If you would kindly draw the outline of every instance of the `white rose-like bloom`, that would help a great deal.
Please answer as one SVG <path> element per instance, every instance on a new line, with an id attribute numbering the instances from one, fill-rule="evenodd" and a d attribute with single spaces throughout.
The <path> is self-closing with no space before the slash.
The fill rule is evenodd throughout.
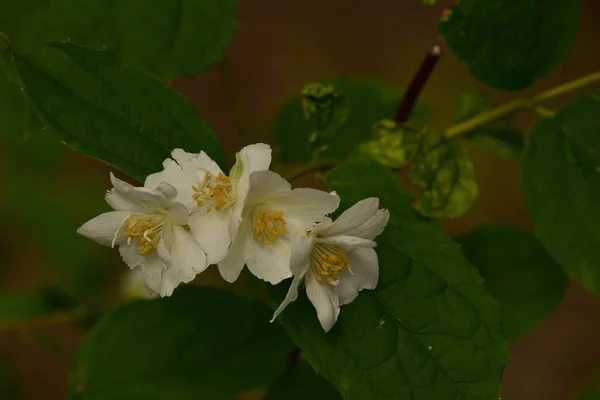
<path id="1" fill-rule="evenodd" d="M 186 206 L 176 201 L 177 191 L 172 185 L 163 182 L 155 189 L 136 187 L 114 177 L 111 172 L 110 178 L 114 188 L 106 193 L 106 201 L 115 211 L 104 213 L 82 225 L 76 232 L 103 245 L 112 246 L 118 245 L 122 258 L 131 269 L 140 268 L 143 274 L 146 285 L 150 293 L 169 297 L 179 284 L 190 282 L 199 273 L 207 268 L 205 253 L 186 228 L 188 213 Z"/>
<path id="2" fill-rule="evenodd" d="M 271 160 L 271 150 L 268 145 L 260 143 L 246 146 L 236 154 L 236 161 L 228 177 L 204 151 L 194 155 L 177 148 L 171 152 L 173 159 L 165 159 L 163 171 L 148 176 L 145 182 L 145 187 L 156 188 L 162 182 L 166 182 L 174 186 L 177 190 L 176 200 L 187 205 L 190 215 L 188 224 L 192 235 L 206 252 L 208 264 L 215 264 L 224 258 L 241 221 L 241 214 L 249 185 L 250 174 L 255 171 L 268 170 Z"/>
<path id="3" fill-rule="evenodd" d="M 285 299 L 276 311 L 271 322 L 292 302 L 296 300 L 300 282 L 304 279 L 308 298 L 316 309 L 319 321 L 325 332 L 329 331 L 337 321 L 341 305 L 349 304 L 358 296 L 358 292 L 364 289 L 375 289 L 379 276 L 378 258 L 374 248 L 376 244 L 373 240 L 383 231 L 389 220 L 389 212 L 379 208 L 379 198 L 368 198 L 357 203 L 340 215 L 334 223 L 328 218 L 316 226 L 309 237 L 303 240 L 304 244 L 291 267 L 294 278 Z"/>
<path id="4" fill-rule="evenodd" d="M 291 189 L 290 183 L 276 173 L 269 170 L 251 173 L 249 189 L 242 212 L 242 221 L 225 259 L 218 263 L 219 271 L 225 280 L 232 282 L 238 277 L 245 264 L 253 275 L 274 285 L 291 276 L 290 264 L 299 252 L 297 248 L 302 242 L 301 238 L 328 214 L 336 210 L 340 200 L 337 194 L 309 188 Z"/>

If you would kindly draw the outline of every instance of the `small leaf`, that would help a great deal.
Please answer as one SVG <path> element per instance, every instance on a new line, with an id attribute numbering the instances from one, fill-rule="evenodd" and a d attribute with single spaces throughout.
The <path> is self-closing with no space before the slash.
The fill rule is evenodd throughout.
<path id="1" fill-rule="evenodd" d="M 101 0 L 3 0 L 0 6 L 0 29 L 12 39 L 16 52 L 20 54 L 30 54 L 39 46 L 49 41 L 71 41 L 92 47 L 113 49 L 118 53 L 114 55 L 125 63 L 143 69 L 164 80 L 169 80 L 178 75 L 199 76 L 221 57 L 238 25 L 234 19 L 236 0 L 130 0 L 109 1 Z"/>
<path id="2" fill-rule="evenodd" d="M 460 0 L 448 11 L 438 25 L 440 34 L 457 59 L 465 63 L 476 78 L 482 82 L 499 89 L 510 90 L 519 90 L 527 87 L 535 81 L 555 69 L 567 56 L 577 35 L 579 20 L 579 6 L 576 0 L 549 0 L 543 1 L 525 0 L 507 0 L 499 1 L 477 0 Z"/>
<path id="3" fill-rule="evenodd" d="M 393 117 L 403 94 L 376 81 L 354 80 L 338 78 L 323 81 L 323 83 L 333 85 L 337 90 L 345 95 L 350 108 L 350 112 L 345 122 L 336 135 L 336 139 L 330 142 L 325 150 L 320 153 L 319 157 L 338 160 L 344 160 L 350 154 L 356 150 L 360 143 L 370 139 L 373 124 L 382 119 Z M 312 158 L 312 148 L 309 139 L 313 131 L 310 123 L 304 119 L 301 96 L 295 96 L 287 100 L 277 115 L 272 128 L 274 146 L 277 151 L 278 160 L 284 164 L 293 163 L 309 162 Z M 416 128 L 422 128 L 428 119 L 429 113 L 424 106 L 417 104 L 411 115 L 410 123 Z"/>
<path id="4" fill-rule="evenodd" d="M 438 226 L 424 221 L 410 207 L 413 197 L 410 193 L 401 191 L 402 180 L 389 169 L 374 162 L 355 161 L 343 164 L 327 175 L 327 183 L 341 196 L 343 209 L 366 197 L 380 197 L 381 207 L 389 209 L 391 218 L 384 232 L 376 239 L 380 273 L 378 287 L 373 291 L 365 290 L 351 303 L 342 307 L 339 319 L 330 332 L 325 333 L 320 325 L 314 308 L 302 290 L 297 300 L 289 305 L 279 318 L 312 367 L 337 388 L 345 400 L 423 399 L 452 400 L 458 399 L 489 400 L 499 396 L 503 366 L 507 357 L 505 343 L 502 336 L 498 303 L 486 292 L 481 278 L 454 242 L 446 237 Z M 285 295 L 286 286 L 280 285 L 270 290 L 274 303 Z"/>
<path id="5" fill-rule="evenodd" d="M 502 311 L 504 335 L 509 341 L 527 333 L 552 313 L 561 301 L 567 284 L 567 279 L 561 268 L 546 252 L 541 243 L 532 233 L 507 225 L 485 225 L 456 239 L 469 261 L 474 264 L 482 276 L 489 291 L 499 302 Z"/>
<path id="6" fill-rule="evenodd" d="M 528 136 L 525 151 L 523 156 L 522 181 L 524 196 L 528 212 L 533 222 L 535 232 L 547 250 L 562 266 L 567 273 L 592 292 L 600 295 L 600 203 L 600 118 L 600 93 L 585 95 L 559 109 L 553 118 L 544 119 L 534 126 Z"/>
<path id="7" fill-rule="evenodd" d="M 414 129 L 410 127 L 401 125 L 392 120 L 386 119 L 374 123 L 372 130 L 373 139 L 361 143 L 360 150 L 374 160 L 383 165 L 393 168 L 400 168 L 406 166 L 412 159 L 419 149 L 421 140 L 421 135 Z"/>
<path id="8" fill-rule="evenodd" d="M 523 137 L 511 119 L 503 119 L 494 121 L 468 133 L 465 137 L 482 148 L 505 158 L 520 159 L 524 146 Z M 457 123 L 467 120 L 487 111 L 494 109 L 497 105 L 490 97 L 482 93 L 467 93 L 460 94 L 455 105 L 454 114 L 454 122 Z"/>
<path id="9" fill-rule="evenodd" d="M 440 218 L 456 218 L 461 216 L 472 207 L 478 195 L 478 188 L 475 178 L 472 163 L 467 153 L 459 144 L 452 142 L 445 142 L 437 145 L 424 154 L 417 157 L 411 171 L 411 180 L 425 190 L 415 204 L 416 210 L 426 216 Z"/>
<path id="10" fill-rule="evenodd" d="M 162 163 L 174 148 L 182 148 L 189 152 L 197 152 L 203 150 L 223 167 L 225 166 L 223 151 L 211 127 L 202 119 L 193 105 L 180 94 L 141 71 L 122 66 L 113 52 L 96 50 L 69 43 L 56 43 L 51 46 L 42 48 L 32 56 L 16 56 L 16 62 L 29 99 L 48 128 L 57 133 L 68 146 L 81 153 L 101 160 L 123 171 L 142 182 L 147 175 L 162 169 Z"/>
<path id="11" fill-rule="evenodd" d="M 23 321 L 49 314 L 56 309 L 50 302 L 46 301 L 44 297 L 19 293 L 10 293 L 4 292 L 0 294 L 0 328 L 6 328 L 17 324 Z"/>
<path id="12" fill-rule="evenodd" d="M 312 367 L 306 362 L 302 362 L 285 372 L 272 386 L 264 399 L 267 400 L 341 400 L 341 397 L 337 390 L 330 385 L 324 378 L 314 371 Z"/>
<path id="13" fill-rule="evenodd" d="M 313 127 L 313 131 L 309 139 L 313 147 L 326 146 L 326 143 L 332 140 L 346 120 L 350 111 L 346 97 L 341 93 L 332 85 L 326 85 L 319 83 L 313 83 L 305 86 L 302 91 L 302 107 L 305 117 Z"/>
<path id="14" fill-rule="evenodd" d="M 207 288 L 181 287 L 172 297 L 148 301 L 137 301 L 124 306 L 105 316 L 91 331 L 80 348 L 70 379 L 70 399 L 122 400 L 141 399 L 149 400 L 232 399 L 235 394 L 251 389 L 270 385 L 284 370 L 294 346 L 280 326 L 268 323 L 272 311 L 265 305 L 240 299 L 228 292 Z"/>

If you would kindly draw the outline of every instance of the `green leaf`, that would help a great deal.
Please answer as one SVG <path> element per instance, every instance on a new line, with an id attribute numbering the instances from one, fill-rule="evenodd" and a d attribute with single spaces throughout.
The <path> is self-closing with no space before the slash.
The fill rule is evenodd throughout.
<path id="1" fill-rule="evenodd" d="M 467 153 L 457 142 L 442 142 L 424 154 L 417 157 L 411 171 L 411 180 L 425 190 L 415 204 L 416 210 L 426 216 L 440 218 L 456 218 L 461 216 L 472 207 L 478 196 L 478 187 L 476 182 L 472 163 Z"/>
<path id="2" fill-rule="evenodd" d="M 401 93 L 378 82 L 374 81 L 337 78 L 325 80 L 322 83 L 332 85 L 342 94 L 346 97 L 350 108 L 350 112 L 345 122 L 336 135 L 336 139 L 330 142 L 327 148 L 320 153 L 320 157 L 339 160 L 343 160 L 357 148 L 360 143 L 370 139 L 373 124 L 379 120 L 393 117 L 401 99 Z M 304 119 L 301 96 L 296 96 L 287 100 L 277 115 L 272 128 L 274 146 L 277 151 L 278 160 L 284 164 L 306 162 L 312 160 L 312 148 L 309 140 L 313 130 L 311 124 Z M 428 119 L 429 112 L 424 106 L 417 104 L 411 115 L 410 122 L 417 128 L 423 127 Z"/>
<path id="3" fill-rule="evenodd" d="M 92 47 L 114 49 L 119 60 L 145 70 L 162 79 L 169 80 L 177 75 L 196 76 L 200 75 L 222 56 L 237 26 L 234 18 L 236 0 L 154 0 L 150 2 L 143 0 L 122 0 L 116 1 L 94 0 L 1 0 L 0 5 L 0 30 L 11 37 L 16 51 L 21 54 L 28 54 L 47 41 L 71 41 Z"/>
<path id="4" fill-rule="evenodd" d="M 4 400 L 19 400 L 21 397 L 18 388 L 17 380 L 15 375 L 13 371 L 8 364 L 4 362 L 4 359 L 0 359 L 0 397 Z"/>
<path id="5" fill-rule="evenodd" d="M 507 225 L 484 225 L 473 231 L 457 238 L 465 255 L 483 277 L 488 290 L 499 302 L 502 312 L 504 334 L 509 341 L 527 333 L 545 319 L 561 302 L 568 281 L 561 268 L 546 252 L 541 243 L 532 233 Z"/>
<path id="6" fill-rule="evenodd" d="M 272 311 L 265 305 L 240 299 L 228 292 L 207 288 L 181 287 L 172 297 L 148 301 L 137 301 L 124 306 L 105 316 L 91 331 L 80 348 L 70 380 L 70 399 L 121 400 L 141 399 L 150 400 L 154 399 L 185 400 L 196 398 L 216 400 L 230 399 L 239 392 L 268 385 L 282 373 L 294 346 L 280 326 L 269 323 Z"/>
<path id="7" fill-rule="evenodd" d="M 309 140 L 316 149 L 332 140 L 345 122 L 350 111 L 346 97 L 341 93 L 332 85 L 326 85 L 318 83 L 313 83 L 305 86 L 302 91 L 302 106 L 305 117 L 314 128 Z"/>
<path id="8" fill-rule="evenodd" d="M 500 312 L 497 302 L 486 292 L 481 278 L 453 241 L 447 238 L 437 226 L 424 221 L 409 207 L 414 196 L 400 190 L 401 180 L 390 170 L 374 162 L 351 162 L 338 167 L 327 176 L 327 183 L 341 196 L 343 209 L 368 196 L 380 197 L 382 207 L 389 209 L 391 218 L 385 230 L 377 239 L 377 251 L 380 268 L 380 278 L 376 291 L 364 291 L 350 304 L 342 307 L 338 322 L 327 334 L 322 330 L 314 308 L 303 293 L 278 318 L 315 370 L 335 386 L 346 400 L 421 399 L 452 400 L 456 399 L 489 400 L 497 397 L 500 391 L 502 370 L 507 357 L 500 321 Z M 276 287 L 278 298 L 283 296 L 285 288 Z"/>
<path id="9" fill-rule="evenodd" d="M 264 399 L 265 400 L 341 400 L 341 397 L 337 390 L 330 385 L 323 377 L 316 373 L 308 363 L 302 362 L 285 372 L 272 386 Z"/>
<path id="10" fill-rule="evenodd" d="M 567 56 L 577 35 L 579 20 L 579 6 L 576 0 L 506 0 L 500 1 L 478 0 L 461 0 L 447 12 L 438 25 L 441 36 L 456 58 L 467 65 L 474 76 L 482 82 L 499 89 L 510 90 L 519 90 L 527 87 L 541 77 L 554 70 Z"/>
<path id="11" fill-rule="evenodd" d="M 600 134 L 600 92 L 584 96 L 566 105 L 557 112 L 554 118 L 544 119 L 534 126 L 528 136 L 525 151 L 523 156 L 522 179 L 523 191 L 528 212 L 533 222 L 535 232 L 547 250 L 562 266 L 568 274 L 592 292 L 600 294 L 600 206 Z"/>
<path id="12" fill-rule="evenodd" d="M 494 121 L 468 133 L 465 137 L 482 148 L 505 158 L 520 159 L 524 147 L 522 134 L 517 129 L 512 119 L 504 119 Z M 494 109 L 497 105 L 490 97 L 482 93 L 473 92 L 473 93 L 468 92 L 460 95 L 455 105 L 454 114 L 454 122 L 457 123 L 467 120 L 487 111 Z"/>
<path id="13" fill-rule="evenodd" d="M 431 6 L 436 4 L 437 2 L 437 0 L 422 0 L 424 5 L 428 5 Z"/>
<path id="14" fill-rule="evenodd" d="M 360 150 L 372 159 L 383 165 L 393 168 L 400 168 L 406 166 L 418 152 L 421 143 L 422 137 L 416 130 L 407 126 L 401 125 L 392 120 L 386 119 L 374 123 L 372 130 L 373 139 L 367 141 L 360 144 Z"/>
<path id="15" fill-rule="evenodd" d="M 19 293 L 10 293 L 4 292 L 0 294 L 0 327 L 4 327 L 11 326 L 25 320 L 45 315 L 53 311 L 53 307 L 40 296 L 30 295 Z"/>
<path id="16" fill-rule="evenodd" d="M 31 56 L 16 56 L 16 62 L 29 99 L 48 128 L 59 135 L 68 146 L 81 153 L 102 160 L 143 182 L 147 175 L 162 169 L 162 163 L 174 148 L 182 148 L 189 152 L 197 152 L 203 150 L 224 168 L 225 163 L 222 149 L 211 127 L 200 116 L 192 103 L 167 86 L 139 70 L 126 67 L 120 64 L 115 52 L 95 50 L 70 43 L 56 43 L 51 46 L 43 48 Z"/>

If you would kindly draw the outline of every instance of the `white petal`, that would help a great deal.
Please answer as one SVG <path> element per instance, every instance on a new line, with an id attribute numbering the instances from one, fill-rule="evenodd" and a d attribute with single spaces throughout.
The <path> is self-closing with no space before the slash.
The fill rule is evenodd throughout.
<path id="1" fill-rule="evenodd" d="M 188 214 L 187 207 L 183 204 L 172 199 L 173 196 L 176 191 L 172 185 L 166 183 L 162 183 L 155 190 L 144 187 L 135 187 L 115 177 L 111 174 L 111 180 L 114 186 L 113 191 L 107 195 L 107 201 L 114 209 L 117 204 L 124 211 L 138 212 L 152 215 L 161 213 L 166 214 L 173 218 L 176 224 L 182 225 L 187 223 Z M 130 206 L 125 208 L 126 204 Z M 116 204 L 112 204 L 114 200 Z"/>
<path id="2" fill-rule="evenodd" d="M 205 253 L 193 238 L 192 235 L 180 226 L 175 226 L 173 229 L 173 242 L 170 249 L 171 259 L 171 263 L 163 273 L 159 291 L 160 297 L 171 296 L 175 288 L 181 283 L 187 283 L 193 280 L 197 274 L 205 270 L 207 266 Z"/>
<path id="3" fill-rule="evenodd" d="M 291 185 L 277 173 L 270 171 L 258 171 L 250 174 L 250 184 L 246 199 L 245 198 L 246 209 L 257 202 L 261 202 L 275 195 L 291 191 Z"/>
<path id="4" fill-rule="evenodd" d="M 150 256 L 144 256 L 140 255 L 138 250 L 139 244 L 137 241 L 133 240 L 129 244 L 125 243 L 119 246 L 119 252 L 124 261 L 129 267 L 131 269 L 142 266 L 142 265 L 147 262 L 146 258 Z M 150 254 L 154 256 L 154 251 Z"/>
<path id="5" fill-rule="evenodd" d="M 153 252 L 146 258 L 145 263 L 140 266 L 142 272 L 145 280 L 146 286 L 151 295 L 159 294 L 160 290 L 160 285 L 162 277 L 163 271 L 165 270 L 165 266 L 158 256 Z"/>
<path id="6" fill-rule="evenodd" d="M 206 153 L 202 151 L 194 158 L 187 163 L 184 164 L 184 167 L 188 167 L 205 170 L 209 172 L 215 176 L 223 172 L 216 162 L 211 159 Z"/>
<path id="7" fill-rule="evenodd" d="M 320 236 L 353 236 L 362 238 L 372 240 L 383 231 L 389 220 L 389 211 L 378 209 L 379 205 L 379 198 L 369 198 L 360 201 L 347 210 L 330 226 L 315 232 Z"/>
<path id="8" fill-rule="evenodd" d="M 111 212 L 103 213 L 82 225 L 76 232 L 88 238 L 93 240 L 102 245 L 111 246 L 114 240 L 120 236 L 119 231 L 122 231 L 123 224 L 130 214 L 125 211 L 113 211 Z"/>
<path id="9" fill-rule="evenodd" d="M 352 236 L 334 236 L 332 237 L 318 238 L 317 242 L 326 244 L 330 244 L 340 246 L 345 253 L 347 254 L 353 251 L 358 248 L 371 248 L 376 247 L 376 242 L 370 240 Z"/>
<path id="10" fill-rule="evenodd" d="M 268 170 L 271 162 L 271 149 L 269 145 L 261 143 L 245 146 L 236 156 L 237 161 L 232 170 L 233 171 L 240 168 L 243 170 L 237 184 L 238 197 L 242 203 L 247 194 L 250 182 L 250 176 L 253 172 L 260 171 L 264 171 Z"/>
<path id="11" fill-rule="evenodd" d="M 189 153 L 180 148 L 176 148 L 170 153 L 173 158 L 180 166 L 189 161 L 197 157 L 199 155 L 196 153 Z"/>
<path id="12" fill-rule="evenodd" d="M 299 235 L 288 235 L 291 245 L 291 249 L 290 270 L 294 276 L 301 275 L 303 276 L 308 270 L 310 263 L 310 256 L 315 242 L 313 236 Z"/>
<path id="13" fill-rule="evenodd" d="M 218 269 L 221 275 L 224 280 L 231 283 L 237 280 L 245 264 L 246 256 L 245 252 L 246 250 L 246 241 L 249 240 L 249 235 L 251 234 L 249 221 L 243 221 L 237 234 L 234 238 L 228 251 L 224 259 L 218 263 Z"/>
<path id="14" fill-rule="evenodd" d="M 348 259 L 351 264 L 351 272 L 345 269 L 340 275 L 338 286 L 333 286 L 332 289 L 339 297 L 340 305 L 350 304 L 357 296 L 359 291 L 366 289 L 372 290 L 376 288 L 379 277 L 379 271 L 378 258 L 375 250 L 368 248 L 359 248 L 348 255 Z"/>
<path id="15" fill-rule="evenodd" d="M 272 319 L 270 320 L 271 324 L 284 310 L 289 304 L 297 299 L 299 285 L 302 280 L 304 276 L 302 275 L 294 276 L 294 277 L 285 298 L 280 305 L 276 310 L 273 315 Z"/>
<path id="16" fill-rule="evenodd" d="M 144 183 L 144 187 L 148 188 L 153 190 L 157 188 L 161 182 L 168 182 L 177 187 L 175 183 L 179 177 L 181 173 L 181 169 L 180 165 L 173 160 L 169 158 L 163 162 L 163 171 L 148 175 Z"/>
<path id="17" fill-rule="evenodd" d="M 340 311 L 339 300 L 336 294 L 332 292 L 329 285 L 319 283 L 315 278 L 313 273 L 310 270 L 305 277 L 306 288 L 307 296 L 315 308 L 321 325 L 325 332 L 329 331 L 337 321 Z"/>
<path id="18" fill-rule="evenodd" d="M 328 214 L 336 210 L 339 205 L 340 199 L 336 194 L 329 193 L 316 189 L 303 188 L 299 189 L 295 189 L 287 193 L 278 194 L 267 200 L 268 204 L 274 209 L 283 211 L 285 219 L 295 219 L 302 223 L 305 231 L 313 229 L 316 223 L 321 220 Z"/>
<path id="19" fill-rule="evenodd" d="M 277 284 L 283 280 L 289 278 L 292 274 L 290 269 L 291 257 L 291 244 L 289 239 L 285 237 L 279 237 L 270 246 L 258 241 L 253 237 L 247 241 L 247 255 L 246 264 L 251 273 L 260 279 L 264 280 L 272 284 Z"/>
<path id="20" fill-rule="evenodd" d="M 215 264 L 224 258 L 231 243 L 231 239 L 229 221 L 231 214 L 231 209 L 224 209 L 220 211 L 216 210 L 209 212 L 200 211 L 190 216 L 189 223 L 192 235 L 198 243 L 206 252 L 208 265 Z"/>

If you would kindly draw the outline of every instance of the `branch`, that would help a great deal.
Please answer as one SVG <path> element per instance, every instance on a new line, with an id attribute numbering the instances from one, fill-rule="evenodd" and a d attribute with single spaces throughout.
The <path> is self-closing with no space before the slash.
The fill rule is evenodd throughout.
<path id="1" fill-rule="evenodd" d="M 405 123 L 409 118 L 418 98 L 437 63 L 441 55 L 441 47 L 436 45 L 427 53 L 403 97 L 394 119 L 398 123 Z"/>
<path id="2" fill-rule="evenodd" d="M 445 137 L 451 139 L 465 134 L 473 130 L 493 121 L 504 118 L 522 109 L 536 106 L 543 102 L 593 84 L 600 81 L 600 72 L 596 72 L 552 88 L 530 98 L 520 98 L 504 104 L 488 112 L 478 115 L 473 118 L 453 126 L 446 130 Z"/>

